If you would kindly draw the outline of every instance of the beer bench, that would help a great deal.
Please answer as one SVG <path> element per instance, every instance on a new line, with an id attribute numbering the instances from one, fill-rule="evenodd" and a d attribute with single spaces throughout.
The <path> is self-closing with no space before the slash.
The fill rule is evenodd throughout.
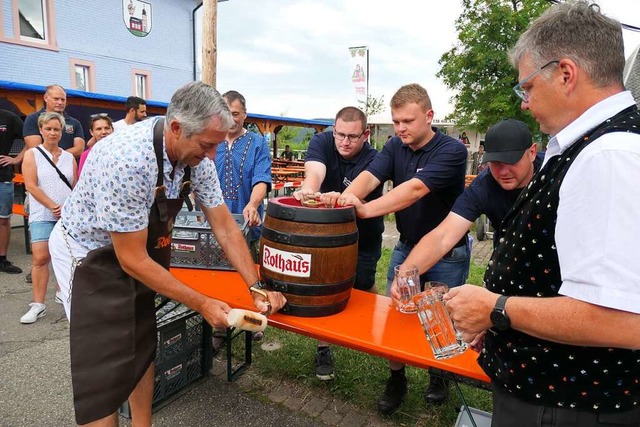
<path id="1" fill-rule="evenodd" d="M 298 317 L 277 313 L 269 315 L 269 326 L 339 345 L 348 348 L 421 368 L 431 368 L 432 373 L 453 381 L 467 411 L 468 407 L 459 387 L 458 382 L 490 390 L 489 384 L 490 380 L 476 362 L 477 354 L 470 349 L 460 356 L 443 360 L 435 359 L 416 315 L 402 314 L 396 310 L 390 298 L 354 289 L 351 293 L 349 302 L 342 312 L 327 317 Z M 255 311 L 252 300 L 240 275 L 234 271 L 207 270 L 172 268 L 171 272 L 181 281 L 193 289 L 207 296 L 224 301 L 234 308 L 241 308 Z M 251 337 L 249 331 L 245 335 L 245 362 L 233 372 L 231 368 L 231 345 L 227 344 L 227 373 L 228 381 L 233 381 L 237 375 L 251 363 Z M 231 337 L 232 331 L 227 330 L 227 337 Z"/>

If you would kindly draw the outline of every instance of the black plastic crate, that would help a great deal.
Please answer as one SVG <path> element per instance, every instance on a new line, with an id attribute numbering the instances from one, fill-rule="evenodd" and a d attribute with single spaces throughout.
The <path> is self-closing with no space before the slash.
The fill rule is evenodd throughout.
<path id="1" fill-rule="evenodd" d="M 172 235 L 171 252 L 171 266 L 179 267 L 219 270 L 234 270 L 212 232 L 206 218 L 202 212 L 191 212 L 183 210 L 179 212 L 175 221 Z M 246 240 L 249 245 L 249 227 L 242 214 L 232 214 Z"/>
<path id="2" fill-rule="evenodd" d="M 162 322 L 162 318 L 167 318 L 166 314 L 159 319 L 157 330 L 157 343 L 155 365 L 155 380 L 152 407 L 154 412 L 182 394 L 194 382 L 206 376 L 210 368 L 210 363 L 206 360 L 211 358 L 211 349 L 207 348 L 211 341 L 210 337 L 206 338 L 204 323 L 202 316 L 195 312 L 187 310 Z M 127 418 L 131 418 L 130 408 L 127 401 L 119 409 L 119 414 Z M 180 311 L 184 306 L 180 304 L 175 306 L 174 311 Z"/>

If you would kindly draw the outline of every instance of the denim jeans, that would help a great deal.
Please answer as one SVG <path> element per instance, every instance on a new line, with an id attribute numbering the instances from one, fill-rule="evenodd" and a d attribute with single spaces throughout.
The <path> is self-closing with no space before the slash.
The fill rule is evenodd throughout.
<path id="1" fill-rule="evenodd" d="M 428 281 L 435 281 L 443 283 L 449 286 L 450 288 L 464 284 L 469 275 L 470 257 L 470 246 L 468 238 L 467 244 L 453 249 L 451 253 L 443 258 L 426 272 L 420 276 L 421 288 L 424 289 L 424 283 Z M 403 263 L 413 248 L 413 245 L 409 245 L 398 241 L 394 248 L 387 273 L 387 295 L 390 295 L 390 290 L 394 277 L 394 267 Z"/>
<path id="2" fill-rule="evenodd" d="M 381 252 L 382 236 L 379 236 L 378 241 L 374 244 L 369 245 L 365 248 L 359 248 L 354 285 L 354 289 L 364 290 L 368 290 L 375 285 L 375 279 L 377 264 L 381 256 Z"/>
<path id="3" fill-rule="evenodd" d="M 12 214 L 12 210 L 14 198 L 14 184 L 11 182 L 0 182 L 0 218 L 10 218 Z"/>

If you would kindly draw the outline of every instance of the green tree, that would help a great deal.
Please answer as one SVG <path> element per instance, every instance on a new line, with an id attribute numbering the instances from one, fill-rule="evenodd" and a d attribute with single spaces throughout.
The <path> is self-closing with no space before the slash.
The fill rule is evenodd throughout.
<path id="1" fill-rule="evenodd" d="M 285 144 L 291 144 L 296 136 L 297 136 L 300 129 L 296 127 L 290 126 L 283 126 L 277 134 L 278 145 L 283 148 Z"/>
<path id="2" fill-rule="evenodd" d="M 505 118 L 514 118 L 523 121 L 529 125 L 533 133 L 539 137 L 539 127 L 530 114 L 521 110 L 519 98 L 513 93 L 512 88 L 517 83 L 518 75 L 508 60 L 508 52 L 515 44 L 520 34 L 524 32 L 531 21 L 540 15 L 549 5 L 548 0 L 462 0 L 463 12 L 456 21 L 456 27 L 458 38 L 456 45 L 442 56 L 439 61 L 441 68 L 437 75 L 449 88 L 458 91 L 454 98 L 454 111 L 448 118 L 461 127 L 471 128 L 484 133 L 490 126 Z"/>
<path id="3" fill-rule="evenodd" d="M 368 94 L 366 102 L 358 99 L 359 108 L 364 112 L 367 117 L 384 112 L 386 108 L 384 104 L 384 96 L 380 96 L 378 99 Z"/>

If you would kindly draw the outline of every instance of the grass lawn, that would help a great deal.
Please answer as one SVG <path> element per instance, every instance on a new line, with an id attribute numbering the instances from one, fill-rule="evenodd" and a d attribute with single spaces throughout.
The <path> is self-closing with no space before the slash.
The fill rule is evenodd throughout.
<path id="1" fill-rule="evenodd" d="M 316 340 L 270 327 L 266 332 L 265 341 L 271 342 L 278 341 L 282 347 L 275 351 L 263 351 L 259 345 L 254 346 L 254 356 L 252 368 L 259 376 L 288 379 L 302 383 L 312 388 L 328 391 L 337 397 L 357 406 L 376 411 L 376 400 L 382 392 L 388 375 L 388 365 L 386 360 L 333 345 L 334 360 L 336 375 L 335 380 L 324 382 L 316 379 L 314 368 Z M 409 393 L 400 409 L 390 419 L 399 425 L 411 425 L 436 427 L 453 425 L 456 419 L 458 410 L 462 403 L 457 393 L 452 393 L 450 399 L 441 406 L 426 405 L 423 397 L 428 381 L 428 376 L 425 370 L 407 366 L 407 374 L 409 381 Z M 491 396 L 489 392 L 472 387 L 461 385 L 464 395 L 470 406 L 491 412 Z M 378 264 L 376 282 L 380 293 L 384 293 L 386 286 L 386 271 L 392 251 L 384 248 L 382 257 Z M 469 283 L 480 284 L 486 266 L 472 265 Z"/>

